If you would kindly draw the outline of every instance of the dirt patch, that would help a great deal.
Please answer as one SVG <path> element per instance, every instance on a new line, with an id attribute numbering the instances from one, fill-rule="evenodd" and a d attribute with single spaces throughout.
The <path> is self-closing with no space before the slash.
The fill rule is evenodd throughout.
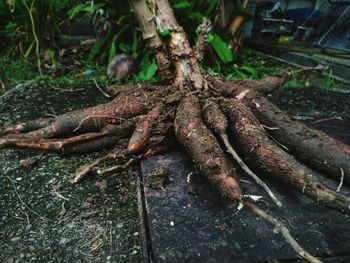
<path id="1" fill-rule="evenodd" d="M 77 185 L 71 185 L 68 180 L 77 167 L 94 159 L 104 153 L 65 157 L 53 154 L 43 154 L 35 151 L 19 150 L 2 150 L 0 154 L 0 204 L 2 208 L 0 212 L 0 262 L 141 262 L 141 252 L 139 232 L 139 219 L 137 207 L 136 186 L 136 173 L 128 172 L 113 174 L 107 178 L 94 176 Z M 68 110 L 81 108 L 104 102 L 101 97 L 93 86 L 83 87 L 49 87 L 41 85 L 30 85 L 4 95 L 0 99 L 0 126 L 45 115 L 58 115 Z"/>
<path id="2" fill-rule="evenodd" d="M 270 95 L 268 97 L 274 104 L 283 110 L 287 111 L 292 116 L 294 116 L 300 119 L 311 117 L 312 118 L 335 117 L 349 118 L 350 114 L 350 92 L 346 91 L 340 92 L 329 90 L 313 88 L 307 88 L 305 89 L 279 89 L 275 91 Z"/>

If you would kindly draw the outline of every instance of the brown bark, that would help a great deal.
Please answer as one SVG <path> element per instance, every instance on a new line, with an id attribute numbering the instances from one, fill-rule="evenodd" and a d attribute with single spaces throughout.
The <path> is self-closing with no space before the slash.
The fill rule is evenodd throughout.
<path id="1" fill-rule="evenodd" d="M 197 62 L 199 62 L 203 59 L 206 48 L 208 44 L 208 35 L 212 28 L 210 20 L 206 18 L 203 18 L 203 20 L 201 24 L 199 26 L 197 30 L 199 35 L 194 49 L 194 56 L 197 60 Z"/>

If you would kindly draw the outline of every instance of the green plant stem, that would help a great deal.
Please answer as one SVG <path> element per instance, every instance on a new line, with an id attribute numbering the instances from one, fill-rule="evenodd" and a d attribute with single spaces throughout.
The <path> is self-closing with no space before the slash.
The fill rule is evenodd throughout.
<path id="1" fill-rule="evenodd" d="M 35 42 L 35 50 L 37 58 L 38 72 L 39 70 L 40 75 L 42 75 L 41 66 L 40 56 L 39 51 L 40 47 L 39 44 L 39 40 L 36 32 L 34 19 L 32 14 L 33 10 L 33 7 L 35 0 L 33 0 L 31 3 L 31 7 L 29 8 L 25 0 L 24 2 L 25 6 L 28 12 L 31 22 L 32 31 Z"/>

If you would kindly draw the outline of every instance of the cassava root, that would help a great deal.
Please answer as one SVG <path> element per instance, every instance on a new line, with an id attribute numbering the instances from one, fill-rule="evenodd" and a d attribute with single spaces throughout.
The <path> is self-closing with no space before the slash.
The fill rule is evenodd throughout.
<path id="1" fill-rule="evenodd" d="M 253 204 L 245 200 L 236 172 L 238 165 L 262 187 L 276 204 L 280 205 L 279 200 L 263 181 L 251 170 L 250 166 L 273 177 L 277 181 L 292 185 L 297 191 L 310 197 L 315 201 L 344 213 L 350 214 L 349 198 L 325 187 L 316 178 L 311 170 L 297 160 L 308 161 L 317 168 L 333 175 L 336 170 L 338 178 L 340 173 L 345 182 L 349 182 L 349 169 L 350 165 L 349 148 L 318 132 L 311 131 L 304 126 L 293 121 L 262 96 L 272 91 L 291 78 L 290 71 L 283 71 L 273 76 L 259 80 L 234 80 L 221 82 L 212 78 L 205 78 L 201 73 L 199 62 L 203 57 L 210 27 L 209 21 L 203 21 L 196 48 L 192 48 L 182 27 L 178 24 L 168 0 L 152 1 L 148 4 L 140 0 L 130 0 L 145 39 L 156 59 L 161 76 L 167 86 L 154 86 L 147 84 L 133 84 L 122 86 L 108 87 L 102 91 L 114 98 L 110 103 L 68 113 L 53 119 L 40 119 L 0 129 L 0 148 L 25 148 L 69 154 L 100 150 L 109 147 L 114 149 L 104 156 L 78 169 L 72 182 L 77 183 L 91 172 L 96 170 L 103 174 L 125 169 L 132 163 L 170 149 L 176 139 L 194 162 L 195 167 L 211 186 L 219 191 L 234 203 L 242 203 L 256 214 L 274 225 L 298 255 L 312 262 L 320 262 L 304 250 L 290 235 L 287 229 L 277 220 Z M 287 153 L 267 137 L 266 132 L 291 150 Z M 165 42 L 157 33 L 164 30 L 169 32 Z M 262 125 L 266 127 L 278 127 L 276 129 L 263 130 Z M 335 154 L 333 157 L 325 152 L 332 150 Z M 118 162 L 108 168 L 105 163 Z M 313 148 L 317 144 L 323 144 L 321 148 Z M 242 150 L 242 158 L 235 151 Z"/>
<path id="2" fill-rule="evenodd" d="M 213 81 L 211 90 L 183 93 L 172 92 L 169 86 L 163 87 L 159 86 L 155 89 L 132 86 L 129 92 L 125 86 L 110 103 L 66 114 L 47 122 L 39 120 L 38 125 L 28 131 L 12 128 L 30 126 L 25 123 L 20 125 L 2 128 L 7 133 L 0 138 L 0 145 L 4 148 L 28 148 L 70 154 L 99 150 L 108 147 L 114 147 L 113 151 L 94 161 L 79 168 L 71 182 L 75 184 L 94 171 L 104 174 L 119 171 L 142 159 L 167 150 L 174 145 L 174 137 L 181 144 L 194 162 L 196 168 L 212 186 L 235 203 L 241 202 L 255 213 L 271 223 L 281 225 L 264 211 L 248 204 L 240 187 L 236 172 L 238 165 L 265 190 L 276 204 L 280 205 L 279 201 L 268 187 L 252 170 L 250 166 L 273 177 L 277 181 L 290 184 L 301 193 L 307 195 L 316 202 L 345 213 L 350 213 L 349 198 L 330 190 L 321 184 L 307 167 L 301 164 L 272 141 L 265 133 L 275 132 L 275 129 L 263 129 L 270 123 L 260 123 L 252 113 L 258 111 L 252 107 L 262 101 L 264 97 L 254 97 L 262 100 L 249 99 L 249 92 L 243 92 L 236 87 L 228 97 L 237 96 L 237 99 L 226 99 L 216 88 L 217 82 Z M 319 262 L 292 240 L 285 227 L 281 227 L 279 231 L 298 254 L 311 262 Z M 233 157 L 234 163 L 229 159 L 226 151 Z M 242 149 L 243 157 L 236 153 Z M 106 165 L 113 162 L 118 162 L 110 166 Z M 248 162 L 242 160 L 248 157 Z M 270 78 L 275 81 L 277 78 Z"/>

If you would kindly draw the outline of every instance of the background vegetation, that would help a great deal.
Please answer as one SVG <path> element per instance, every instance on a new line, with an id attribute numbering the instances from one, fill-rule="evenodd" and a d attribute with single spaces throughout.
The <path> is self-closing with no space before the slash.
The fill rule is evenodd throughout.
<path id="1" fill-rule="evenodd" d="M 99 82 L 105 82 L 105 68 L 109 61 L 117 54 L 123 53 L 130 54 L 139 64 L 139 71 L 132 76 L 128 81 L 156 81 L 156 65 L 146 48 L 135 18 L 126 0 L 103 0 L 85 1 L 77 0 L 73 1 L 63 0 L 0 0 L 0 48 L 1 52 L 0 61 L 0 82 L 2 90 L 22 82 L 27 79 L 42 78 L 49 82 L 62 83 L 78 83 L 88 81 L 95 77 Z M 230 49 L 227 36 L 224 31 L 215 28 L 209 36 L 209 40 L 214 54 L 214 58 L 207 59 L 203 69 L 212 74 L 221 74 L 227 77 L 258 78 L 271 74 L 279 69 L 278 65 L 265 61 L 261 58 L 257 57 L 252 58 L 248 52 L 243 52 L 239 59 L 234 57 Z M 171 2 L 174 10 L 189 36 L 192 42 L 196 39 L 196 29 L 205 16 L 214 21 L 218 10 L 218 0 L 200 0 L 194 1 L 173 0 Z M 239 11 L 241 1 L 233 1 Z M 161 33 L 166 38 L 166 31 Z M 242 8 L 241 12 L 248 12 Z"/>

